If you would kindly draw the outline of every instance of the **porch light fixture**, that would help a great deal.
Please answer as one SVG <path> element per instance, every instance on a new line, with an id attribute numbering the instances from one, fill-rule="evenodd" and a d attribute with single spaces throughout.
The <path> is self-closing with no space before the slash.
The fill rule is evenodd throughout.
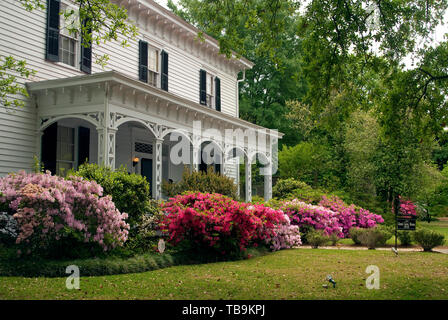
<path id="1" fill-rule="evenodd" d="M 133 166 L 135 167 L 138 163 L 139 162 L 139 158 L 138 157 L 134 157 L 133 160 Z"/>

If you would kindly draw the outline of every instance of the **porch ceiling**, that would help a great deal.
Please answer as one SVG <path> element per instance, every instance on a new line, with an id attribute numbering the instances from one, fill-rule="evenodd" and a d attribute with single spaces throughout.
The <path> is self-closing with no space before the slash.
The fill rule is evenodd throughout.
<path id="1" fill-rule="evenodd" d="M 268 129 L 254 124 L 236 117 L 214 110 L 171 93 L 149 85 L 115 71 L 106 71 L 108 72 L 97 73 L 90 75 L 84 75 L 67 78 L 25 83 L 30 94 L 36 97 L 43 94 L 48 94 L 49 91 L 62 93 L 66 90 L 73 90 L 73 88 L 85 89 L 94 88 L 104 88 L 104 92 L 117 87 L 121 89 L 132 90 L 134 95 L 148 97 L 154 100 L 163 102 L 183 109 L 188 112 L 196 113 L 200 117 L 208 117 L 219 123 L 223 122 L 227 127 L 236 129 L 239 128 L 243 129 L 266 130 L 265 133 L 280 140 L 284 134 L 277 131 Z"/>

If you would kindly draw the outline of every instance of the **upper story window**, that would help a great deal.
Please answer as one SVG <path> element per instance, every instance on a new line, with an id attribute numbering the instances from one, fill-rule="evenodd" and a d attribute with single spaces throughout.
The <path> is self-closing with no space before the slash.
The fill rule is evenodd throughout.
<path id="1" fill-rule="evenodd" d="M 72 8 L 58 0 L 47 0 L 47 19 L 46 42 L 46 59 L 50 61 L 59 62 L 78 68 L 87 73 L 91 73 L 92 61 L 92 56 L 91 43 L 88 43 L 87 46 L 81 45 L 82 40 L 79 34 L 70 32 L 70 29 L 79 29 L 78 23 L 79 17 L 75 14 L 66 19 L 62 13 Z M 84 26 L 86 25 L 86 21 L 84 21 Z"/>
<path id="2" fill-rule="evenodd" d="M 207 73 L 206 79 L 207 77 L 206 86 L 206 94 L 207 96 L 206 100 L 206 104 L 208 107 L 212 108 L 214 107 L 214 103 L 213 99 L 214 95 L 213 92 L 214 88 L 213 87 L 214 79 L 215 77 L 211 74 Z"/>
<path id="3" fill-rule="evenodd" d="M 80 52 L 80 46 L 78 34 L 77 32 L 73 33 L 69 31 L 74 28 L 77 28 L 76 23 L 77 19 L 76 15 L 70 16 L 70 19 L 66 19 L 62 13 L 60 16 L 59 49 L 59 61 L 74 67 L 78 67 L 79 60 L 78 56 L 78 52 Z M 69 8 L 66 4 L 61 4 L 61 12 L 65 12 Z"/>
<path id="4" fill-rule="evenodd" d="M 139 42 L 139 80 L 147 83 L 155 87 L 159 87 L 163 90 L 168 91 L 168 53 L 163 50 L 147 45 L 149 44 L 145 41 L 141 40 Z"/>
<path id="5" fill-rule="evenodd" d="M 216 109 L 217 111 L 221 111 L 221 96 L 220 79 L 214 75 L 204 70 L 200 70 L 200 104 L 204 105 L 210 108 Z"/>
<path id="6" fill-rule="evenodd" d="M 148 49 L 148 83 L 153 86 L 158 87 L 159 80 L 159 50 L 158 50 L 154 48 L 150 47 Z"/>

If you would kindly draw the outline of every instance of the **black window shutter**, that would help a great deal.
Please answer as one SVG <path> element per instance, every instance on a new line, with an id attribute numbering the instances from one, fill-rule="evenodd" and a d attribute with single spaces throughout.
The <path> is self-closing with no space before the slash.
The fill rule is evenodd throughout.
<path id="1" fill-rule="evenodd" d="M 78 165 L 85 164 L 83 163 L 88 162 L 89 158 L 90 144 L 90 129 L 85 127 L 79 127 L 78 130 Z"/>
<path id="2" fill-rule="evenodd" d="M 206 99 L 207 101 L 206 92 L 206 71 L 201 69 L 200 72 L 200 104 L 205 105 L 207 104 Z"/>
<path id="3" fill-rule="evenodd" d="M 59 61 L 59 25 L 60 13 L 59 15 L 60 9 L 60 0 L 47 0 L 47 17 L 46 50 L 46 59 L 52 61 Z"/>
<path id="4" fill-rule="evenodd" d="M 217 76 L 215 79 L 215 89 L 216 93 L 215 98 L 215 106 L 217 111 L 221 111 L 221 93 L 220 80 Z"/>
<path id="5" fill-rule="evenodd" d="M 139 44 L 139 80 L 145 82 L 149 81 L 148 80 L 148 69 L 147 71 L 148 65 L 148 43 L 140 39 Z"/>
<path id="6" fill-rule="evenodd" d="M 86 43 L 83 39 L 81 45 L 81 71 L 91 74 L 92 62 L 92 44 L 90 40 L 87 45 L 89 46 L 85 47 Z M 83 23 L 83 27 L 86 27 L 89 23 L 85 21 Z M 88 29 L 88 33 L 91 34 L 92 30 L 90 26 Z"/>
<path id="7" fill-rule="evenodd" d="M 56 166 L 57 144 L 57 121 L 46 128 L 43 133 L 41 143 L 42 148 L 41 149 L 41 162 L 43 162 L 44 168 L 45 170 L 49 170 L 52 174 L 56 174 Z"/>
<path id="8" fill-rule="evenodd" d="M 162 66 L 161 75 L 161 89 L 167 91 L 168 91 L 168 53 L 164 51 L 162 51 L 161 56 L 161 62 Z"/>

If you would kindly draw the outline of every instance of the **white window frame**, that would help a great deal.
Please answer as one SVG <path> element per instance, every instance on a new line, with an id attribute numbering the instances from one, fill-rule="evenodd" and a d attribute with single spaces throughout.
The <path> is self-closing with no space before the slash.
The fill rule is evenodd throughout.
<path id="1" fill-rule="evenodd" d="M 215 107 L 215 83 L 216 75 L 213 73 L 208 71 L 208 70 L 204 70 L 206 71 L 206 106 L 212 109 L 216 108 Z M 209 93 L 209 87 L 211 92 Z"/>
<path id="2" fill-rule="evenodd" d="M 80 55 L 81 51 L 80 36 L 79 34 L 72 35 L 67 32 L 64 33 L 63 31 L 66 21 L 63 13 L 68 10 L 73 9 L 75 12 L 75 18 L 77 14 L 77 8 L 64 1 L 61 1 L 60 8 L 60 20 L 59 41 L 59 45 L 58 50 L 59 56 L 59 60 L 58 62 L 64 65 L 78 69 L 80 68 Z M 69 63 L 63 61 L 62 48 L 62 43 L 64 38 L 74 42 L 74 63 L 73 65 Z"/>
<path id="3" fill-rule="evenodd" d="M 161 88 L 161 54 L 162 50 L 158 47 L 150 44 L 148 43 L 148 60 L 147 73 L 148 71 L 147 82 L 148 84 L 157 88 Z M 157 71 L 151 70 L 149 66 L 150 66 L 150 52 L 155 50 L 156 54 L 156 65 Z M 151 75 L 156 74 L 156 79 L 154 84 L 151 80 Z"/>

